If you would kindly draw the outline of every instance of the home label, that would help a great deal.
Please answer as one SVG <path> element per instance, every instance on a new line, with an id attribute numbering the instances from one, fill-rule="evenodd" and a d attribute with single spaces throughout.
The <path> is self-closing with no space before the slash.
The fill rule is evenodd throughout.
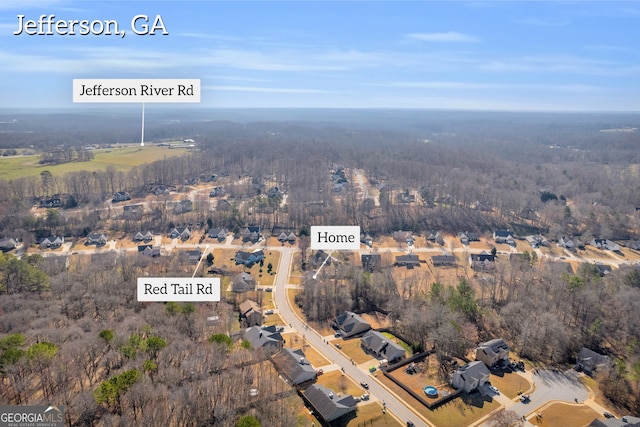
<path id="1" fill-rule="evenodd" d="M 190 278 L 186 277 L 172 278 L 155 278 L 145 277 L 137 279 L 137 293 L 138 301 L 143 302 L 197 302 L 220 301 L 220 278 Z"/>
<path id="2" fill-rule="evenodd" d="M 360 246 L 360 226 L 311 226 L 311 250 L 359 250 Z"/>

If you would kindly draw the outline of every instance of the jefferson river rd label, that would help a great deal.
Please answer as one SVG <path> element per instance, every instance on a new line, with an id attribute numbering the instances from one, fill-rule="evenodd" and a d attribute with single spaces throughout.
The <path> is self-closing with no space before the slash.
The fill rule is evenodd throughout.
<path id="1" fill-rule="evenodd" d="M 137 298 L 139 302 L 199 302 L 220 301 L 220 278 L 190 278 L 186 277 L 172 278 L 155 278 L 145 277 L 137 279 Z"/>
<path id="2" fill-rule="evenodd" d="M 200 79 L 73 79 L 73 103 L 200 103 Z"/>

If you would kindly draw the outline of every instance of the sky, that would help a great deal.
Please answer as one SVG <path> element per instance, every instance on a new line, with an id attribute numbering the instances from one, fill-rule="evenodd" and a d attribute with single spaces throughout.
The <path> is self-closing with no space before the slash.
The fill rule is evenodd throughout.
<path id="1" fill-rule="evenodd" d="M 364 1 L 233 1 L 102 1 L 4 0 L 0 3 L 0 109 L 29 108 L 91 108 L 86 104 L 72 104 L 72 80 L 80 78 L 194 78 L 202 80 L 201 103 L 190 108 L 402 108 L 529 111 L 640 111 L 640 2 L 554 1 L 412 1 L 408 2 Z M 55 21 L 83 20 L 116 20 L 126 37 L 111 35 L 14 35 L 19 26 L 18 14 L 35 21 L 42 15 L 55 15 Z M 150 16 L 150 25 L 158 15 L 169 35 L 135 35 L 129 22 L 138 14 Z"/>

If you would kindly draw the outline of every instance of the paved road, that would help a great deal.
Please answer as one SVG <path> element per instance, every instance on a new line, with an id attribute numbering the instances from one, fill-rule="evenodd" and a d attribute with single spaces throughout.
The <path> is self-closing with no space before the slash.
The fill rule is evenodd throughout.
<path id="1" fill-rule="evenodd" d="M 373 397 L 385 403 L 388 411 L 392 412 L 403 422 L 410 419 L 417 426 L 430 426 L 409 409 L 406 404 L 380 385 L 366 372 L 355 366 L 340 352 L 333 346 L 324 342 L 322 337 L 296 316 L 293 310 L 289 305 L 287 297 L 286 285 L 295 248 L 280 248 L 281 256 L 275 283 L 275 303 L 280 315 L 287 324 L 291 324 L 293 329 L 304 335 L 307 342 L 315 348 L 328 359 L 344 369 L 346 374 L 358 383 L 367 382 L 370 387 L 368 393 Z"/>

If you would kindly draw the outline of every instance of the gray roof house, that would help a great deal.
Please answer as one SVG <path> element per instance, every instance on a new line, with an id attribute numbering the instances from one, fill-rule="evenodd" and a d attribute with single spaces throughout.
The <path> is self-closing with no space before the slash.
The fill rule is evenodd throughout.
<path id="1" fill-rule="evenodd" d="M 435 266 L 455 266 L 456 264 L 456 259 L 454 255 L 439 255 L 431 257 L 432 263 Z"/>
<path id="2" fill-rule="evenodd" d="M 463 390 L 469 393 L 476 390 L 489 381 L 490 371 L 482 361 L 474 361 L 463 366 L 454 371 L 451 375 L 451 385 L 458 390 Z"/>
<path id="3" fill-rule="evenodd" d="M 364 336 L 360 338 L 360 344 L 364 351 L 378 358 L 386 359 L 390 362 L 403 358 L 406 354 L 404 348 L 387 337 L 378 331 L 370 330 Z"/>
<path id="4" fill-rule="evenodd" d="M 370 255 L 364 254 L 366 255 L 361 255 L 361 259 L 363 270 L 366 270 L 372 272 L 377 269 L 381 267 L 382 260 L 380 254 L 368 254 Z"/>
<path id="5" fill-rule="evenodd" d="M 414 244 L 414 240 L 413 233 L 410 231 L 406 231 L 398 230 L 400 231 L 393 232 L 392 237 L 393 235 L 393 239 L 399 242 L 404 242 L 408 245 L 410 245 L 410 246 Z"/>
<path id="6" fill-rule="evenodd" d="M 104 246 L 107 242 L 107 238 L 105 234 L 103 233 L 90 233 L 89 235 L 88 233 L 86 240 L 85 245 L 89 245 Z"/>
<path id="7" fill-rule="evenodd" d="M 259 305 L 255 301 L 247 300 L 239 305 L 240 317 L 241 321 L 244 321 L 245 326 L 250 327 L 250 326 L 261 325 L 263 320 L 263 316 Z"/>
<path id="8" fill-rule="evenodd" d="M 196 248 L 192 250 L 187 250 L 185 253 L 186 259 L 189 263 L 193 264 L 197 264 L 201 258 L 203 254 L 203 252 L 200 248 Z"/>
<path id="9" fill-rule="evenodd" d="M 489 270 L 495 268 L 496 256 L 485 252 L 478 254 L 470 254 L 470 258 L 471 268 L 475 270 Z"/>
<path id="10" fill-rule="evenodd" d="M 257 349 L 262 348 L 265 352 L 274 353 L 282 349 L 283 345 L 283 338 L 277 330 L 276 325 L 265 327 L 253 326 L 246 329 L 243 335 L 243 338 L 251 343 L 253 349 Z"/>
<path id="11" fill-rule="evenodd" d="M 589 244 L 599 249 L 614 251 L 618 251 L 620 250 L 620 246 L 616 243 L 608 239 L 593 239 Z"/>
<path id="12" fill-rule="evenodd" d="M 610 418 L 603 420 L 595 419 L 586 427 L 640 427 L 640 418 L 632 416 L 627 415 L 620 418 L 620 419 L 614 418 Z"/>
<path id="13" fill-rule="evenodd" d="M 287 242 L 292 244 L 296 241 L 296 237 L 295 233 L 282 231 L 279 235 L 278 234 L 277 240 L 283 243 Z"/>
<path id="14" fill-rule="evenodd" d="M 408 269 L 412 269 L 415 267 L 419 267 L 421 261 L 418 255 L 412 254 L 408 254 L 406 255 L 402 255 L 396 256 L 396 260 L 395 265 L 399 267 L 404 265 Z"/>
<path id="15" fill-rule="evenodd" d="M 16 248 L 17 246 L 17 241 L 12 238 L 5 237 L 1 239 L 0 240 L 0 250 L 3 252 L 7 252 L 12 250 Z"/>
<path id="16" fill-rule="evenodd" d="M 467 245 L 471 242 L 474 241 L 480 241 L 480 233 L 472 232 L 464 232 L 459 234 L 459 238 L 462 244 Z"/>
<path id="17" fill-rule="evenodd" d="M 606 373 L 612 369 L 613 365 L 611 358 L 584 347 L 583 347 L 576 358 L 576 367 L 580 369 L 589 375 L 593 375 L 599 372 L 604 372 Z"/>
<path id="18" fill-rule="evenodd" d="M 61 247 L 64 242 L 64 237 L 62 236 L 48 236 L 50 237 L 45 237 L 40 243 L 40 248 L 43 249 L 48 248 L 53 249 Z"/>
<path id="19" fill-rule="evenodd" d="M 346 311 L 344 313 L 336 317 L 332 323 L 332 326 L 337 329 L 341 332 L 343 337 L 350 337 L 367 331 L 371 328 L 370 324 L 363 319 L 358 315 L 352 312 Z"/>
<path id="20" fill-rule="evenodd" d="M 189 227 L 176 227 L 171 230 L 169 237 L 173 239 L 178 238 L 179 238 L 184 241 L 189 239 L 191 235 L 191 231 Z"/>
<path id="21" fill-rule="evenodd" d="M 335 396 L 332 390 L 317 384 L 312 384 L 303 394 L 305 398 L 324 422 L 329 423 L 355 411 L 357 403 L 352 395 L 346 395 L 341 397 Z"/>
<path id="22" fill-rule="evenodd" d="M 220 242 L 224 241 L 226 239 L 228 232 L 228 230 L 224 228 L 210 228 L 208 231 L 208 236 L 211 238 L 216 239 Z"/>
<path id="23" fill-rule="evenodd" d="M 508 363 L 509 361 L 509 346 L 501 339 L 495 339 L 479 344 L 478 348 L 476 348 L 475 355 L 476 360 L 482 361 L 486 365 L 489 367 L 493 367 L 502 360 Z"/>
<path id="24" fill-rule="evenodd" d="M 272 356 L 272 360 L 276 366 L 277 370 L 289 381 L 296 386 L 316 379 L 317 375 L 315 368 L 311 365 L 302 350 L 294 350 L 290 348 L 284 348 L 279 352 Z"/>
<path id="25" fill-rule="evenodd" d="M 133 240 L 135 242 L 143 241 L 146 242 L 152 241 L 154 237 L 152 232 L 151 231 L 147 231 L 145 232 L 138 232 L 134 235 Z"/>
<path id="26" fill-rule="evenodd" d="M 235 262 L 237 266 L 241 264 L 250 267 L 255 263 L 259 262 L 265 258 L 264 251 L 262 250 L 255 250 L 257 251 L 250 252 L 238 251 L 235 256 Z"/>
<path id="27" fill-rule="evenodd" d="M 260 237 L 260 230 L 261 232 L 260 226 L 247 226 L 241 231 L 241 235 L 243 242 L 247 242 L 249 241 L 253 243 L 255 243 L 259 241 Z"/>
<path id="28" fill-rule="evenodd" d="M 513 233 L 509 230 L 496 230 L 493 235 L 494 241 L 497 243 L 505 243 L 514 246 L 516 245 L 515 241 L 513 237 Z"/>
<path id="29" fill-rule="evenodd" d="M 241 293 L 250 291 L 254 291 L 256 287 L 256 282 L 254 278 L 250 274 L 246 272 L 242 272 L 233 277 L 232 284 L 232 291 L 236 293 Z"/>

